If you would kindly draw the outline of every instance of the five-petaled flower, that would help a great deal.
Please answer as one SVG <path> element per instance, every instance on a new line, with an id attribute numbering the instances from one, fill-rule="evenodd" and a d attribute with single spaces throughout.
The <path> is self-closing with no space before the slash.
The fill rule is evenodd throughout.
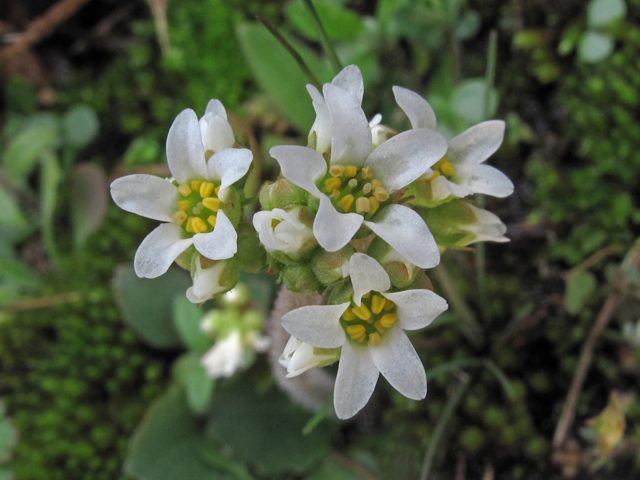
<path id="1" fill-rule="evenodd" d="M 338 305 L 312 306 L 301 307 L 282 316 L 282 326 L 291 334 L 301 341 L 322 349 L 342 348 L 334 392 L 334 405 L 337 416 L 342 419 L 350 418 L 365 406 L 373 392 L 380 372 L 393 387 L 408 398 L 420 400 L 426 396 L 427 388 L 425 369 L 404 330 L 416 330 L 427 326 L 448 307 L 447 302 L 430 290 L 419 289 L 394 292 L 389 292 L 390 280 L 383 268 L 372 258 L 364 254 L 356 253 L 350 259 L 350 269 L 353 292 L 352 300 Z"/>
<path id="2" fill-rule="evenodd" d="M 229 201 L 231 185 L 246 174 L 252 161 L 252 151 L 242 148 L 234 148 L 235 140 L 222 103 L 217 100 L 210 100 L 204 116 L 199 120 L 192 109 L 185 110 L 176 117 L 169 131 L 167 139 L 167 161 L 173 179 L 163 179 L 152 175 L 140 174 L 131 175 L 117 179 L 111 184 L 111 194 L 116 204 L 125 210 L 149 218 L 165 222 L 150 233 L 139 246 L 134 259 L 134 268 L 139 277 L 154 278 L 165 273 L 175 259 L 191 245 L 203 256 L 212 260 L 224 260 L 232 257 L 237 252 L 237 234 L 233 224 L 225 213 L 225 202 Z"/>

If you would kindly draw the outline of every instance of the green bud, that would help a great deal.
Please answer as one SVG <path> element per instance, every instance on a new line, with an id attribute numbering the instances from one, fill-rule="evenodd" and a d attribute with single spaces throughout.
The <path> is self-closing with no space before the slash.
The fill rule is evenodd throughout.
<path id="1" fill-rule="evenodd" d="M 335 285 L 332 290 L 327 303 L 330 305 L 336 305 L 352 301 L 353 293 L 354 293 L 352 285 L 350 281 L 344 281 Z"/>
<path id="2" fill-rule="evenodd" d="M 237 227 L 240 221 L 242 214 L 242 202 L 241 197 L 238 191 L 232 186 L 228 190 L 228 195 L 224 202 L 223 210 L 226 215 L 235 228 Z"/>
<path id="3" fill-rule="evenodd" d="M 414 181 L 407 187 L 407 191 L 404 193 L 403 198 L 408 198 L 407 203 L 416 206 L 429 208 L 433 208 L 446 203 L 456 198 L 455 196 L 451 195 L 443 199 L 434 199 L 432 185 L 432 181 L 424 176 Z"/>
<path id="4" fill-rule="evenodd" d="M 367 254 L 377 260 L 385 270 L 389 276 L 392 285 L 398 288 L 404 288 L 411 284 L 416 277 L 419 269 L 401 255 L 391 246 L 379 237 L 376 237 L 371 243 L 367 251 Z"/>
<path id="5" fill-rule="evenodd" d="M 310 293 L 318 291 L 321 286 L 318 280 L 315 276 L 311 268 L 307 265 L 298 264 L 300 265 L 290 265 L 285 267 L 282 272 L 282 279 L 287 289 L 292 292 L 305 293 Z"/>
<path id="6" fill-rule="evenodd" d="M 349 261 L 356 249 L 352 246 L 348 244 L 337 252 L 328 252 L 319 248 L 317 253 L 312 256 L 310 261 L 310 265 L 317 279 L 324 285 L 330 285 L 342 280 L 348 276 L 348 267 Z"/>
<path id="7" fill-rule="evenodd" d="M 307 192 L 293 184 L 281 176 L 274 182 L 265 182 L 259 192 L 259 201 L 263 210 L 271 210 L 275 208 L 283 208 L 295 205 L 302 205 L 306 203 Z"/>
<path id="8" fill-rule="evenodd" d="M 222 305 L 232 307 L 242 307 L 250 300 L 251 296 L 249 289 L 244 283 L 238 282 L 234 288 L 219 298 Z"/>
<path id="9" fill-rule="evenodd" d="M 242 319 L 242 323 L 245 328 L 249 330 L 261 330 L 263 326 L 264 322 L 264 314 L 257 310 L 249 310 L 243 313 Z"/>
<path id="10" fill-rule="evenodd" d="M 266 253 L 264 247 L 260 245 L 259 239 L 252 227 L 246 224 L 242 224 L 238 229 L 238 239 L 237 244 L 238 250 L 235 257 L 238 259 L 240 268 L 245 271 L 252 273 L 257 273 L 266 268 Z"/>

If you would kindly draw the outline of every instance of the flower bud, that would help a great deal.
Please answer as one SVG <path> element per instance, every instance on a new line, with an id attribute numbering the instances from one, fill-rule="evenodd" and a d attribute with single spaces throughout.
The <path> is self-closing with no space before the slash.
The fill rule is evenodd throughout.
<path id="1" fill-rule="evenodd" d="M 216 295 L 228 291 L 236 285 L 239 279 L 239 272 L 238 261 L 234 258 L 218 261 L 211 260 L 196 253 L 193 257 L 191 269 L 191 273 L 193 280 L 193 286 L 187 290 L 187 298 L 193 303 L 200 304 L 212 298 Z"/>
<path id="2" fill-rule="evenodd" d="M 238 229 L 237 253 L 234 257 L 238 259 L 240 268 L 245 271 L 252 273 L 257 273 L 266 267 L 266 254 L 265 250 L 260 244 L 259 238 L 254 230 L 249 225 L 242 223 Z"/>
<path id="3" fill-rule="evenodd" d="M 245 305 L 250 299 L 251 295 L 247 285 L 241 282 L 238 282 L 235 287 L 230 290 L 225 294 L 220 296 L 219 301 L 223 306 L 236 307 L 241 307 Z"/>
<path id="4" fill-rule="evenodd" d="M 366 253 L 376 259 L 385 270 L 389 276 L 392 285 L 398 288 L 404 288 L 411 284 L 415 278 L 419 269 L 405 258 L 395 249 L 379 237 L 376 237 L 371 243 Z"/>
<path id="5" fill-rule="evenodd" d="M 398 132 L 387 126 L 380 123 L 382 119 L 382 115 L 376 114 L 369 124 L 370 126 L 372 137 L 372 149 L 376 148 L 382 143 L 396 135 Z"/>
<path id="6" fill-rule="evenodd" d="M 324 285 L 331 285 L 349 276 L 349 261 L 356 249 L 352 246 L 348 244 L 337 252 L 328 252 L 321 249 L 313 255 L 310 261 L 310 265 L 317 279 Z"/>
<path id="7" fill-rule="evenodd" d="M 311 268 L 308 265 L 301 264 L 297 265 L 285 266 L 282 272 L 282 279 L 287 289 L 293 292 L 306 293 L 316 292 L 321 286 L 318 280 L 315 276 Z"/>
<path id="8" fill-rule="evenodd" d="M 259 194 L 259 201 L 263 210 L 271 210 L 275 208 L 283 208 L 295 205 L 301 205 L 305 203 L 308 194 L 303 190 L 290 182 L 283 177 L 279 177 L 275 182 L 265 182 L 261 188 Z"/>
<path id="9" fill-rule="evenodd" d="M 278 362 L 287 369 L 287 377 L 289 378 L 297 376 L 314 367 L 322 367 L 332 364 L 340 358 L 340 349 L 327 349 L 317 348 L 303 342 L 292 336 L 291 336 L 288 341 L 281 356 L 279 357 Z"/>
<path id="10" fill-rule="evenodd" d="M 261 241 L 267 251 L 280 262 L 284 264 L 298 263 L 299 260 L 307 255 L 316 247 L 317 243 L 312 231 L 313 218 L 307 208 L 297 206 L 286 209 L 276 208 L 272 210 L 267 210 L 256 213 L 253 218 L 253 223 Z"/>

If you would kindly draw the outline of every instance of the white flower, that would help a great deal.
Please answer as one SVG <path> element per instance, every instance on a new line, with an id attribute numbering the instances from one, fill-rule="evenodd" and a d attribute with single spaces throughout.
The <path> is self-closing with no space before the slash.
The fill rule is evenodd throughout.
<path id="1" fill-rule="evenodd" d="M 314 238 L 312 228 L 307 225 L 300 220 L 300 215 L 301 207 L 294 207 L 288 211 L 278 208 L 268 211 L 261 211 L 256 213 L 253 218 L 253 224 L 259 236 L 261 242 L 265 247 L 268 252 L 276 251 L 280 251 L 290 256 L 293 260 L 297 258 L 302 249 L 310 240 Z"/>
<path id="2" fill-rule="evenodd" d="M 292 335 L 304 342 L 319 348 L 328 349 L 342 347 L 340 361 L 334 391 L 334 406 L 338 417 L 342 419 L 350 418 L 365 406 L 373 392 L 380 372 L 393 387 L 408 398 L 419 400 L 426 396 L 427 388 L 425 370 L 413 346 L 403 330 L 416 330 L 427 326 L 441 313 L 447 309 L 446 301 L 431 291 L 418 289 L 398 292 L 386 292 L 390 287 L 390 280 L 383 268 L 372 258 L 364 254 L 356 253 L 350 259 L 351 280 L 354 292 L 352 301 L 338 305 L 308 306 L 296 309 L 283 316 L 282 325 Z"/>
<path id="3" fill-rule="evenodd" d="M 227 291 L 229 287 L 224 281 L 224 274 L 227 266 L 225 261 L 219 261 L 206 268 L 202 268 L 200 255 L 196 254 L 192 260 L 192 269 L 193 286 L 188 288 L 186 295 L 189 301 L 196 304 L 200 304 L 212 298 L 217 294 Z"/>
<path id="4" fill-rule="evenodd" d="M 319 349 L 292 336 L 291 336 L 288 341 L 281 356 L 279 357 L 278 361 L 283 367 L 287 369 L 287 378 L 291 378 L 299 375 L 312 368 L 328 365 L 338 360 L 340 354 L 338 349 L 329 350 L 325 349 Z"/>
<path id="5" fill-rule="evenodd" d="M 245 365 L 243 354 L 243 348 L 241 335 L 238 330 L 234 330 L 224 339 L 215 343 L 213 347 L 202 357 L 201 362 L 202 366 L 206 369 L 208 375 L 213 378 L 224 377 L 229 377 L 237 370 Z"/>
<path id="6" fill-rule="evenodd" d="M 131 175 L 117 179 L 111 185 L 111 194 L 116 204 L 125 210 L 149 218 L 165 222 L 150 233 L 142 242 L 135 255 L 134 268 L 139 277 L 154 278 L 165 273 L 174 260 L 192 244 L 202 256 L 215 260 L 229 259 L 237 252 L 237 234 L 233 225 L 222 209 L 229 194 L 229 187 L 247 173 L 252 159 L 251 150 L 233 148 L 233 137 L 224 108 L 218 100 L 210 100 L 204 116 L 199 122 L 194 111 L 188 108 L 178 115 L 170 128 L 167 139 L 167 160 L 173 179 L 166 179 L 144 174 Z"/>
<path id="7" fill-rule="evenodd" d="M 320 200 L 319 208 L 313 224 L 313 232 L 321 247 L 332 253 L 346 245 L 363 224 L 394 247 L 411 262 L 421 268 L 431 268 L 439 263 L 439 251 L 429 229 L 417 213 L 403 205 L 393 204 L 390 195 L 417 179 L 446 153 L 446 140 L 439 133 L 427 128 L 419 128 L 398 134 L 372 151 L 372 132 L 360 104 L 363 88 L 361 75 L 356 66 L 345 67 L 332 83 L 324 84 L 322 96 L 313 86 L 308 86 L 317 115 L 312 131 L 316 149 L 296 146 L 275 146 L 269 152 L 279 162 L 283 177 Z M 329 166 L 320 152 L 328 150 L 330 144 L 331 155 Z"/>
<path id="8" fill-rule="evenodd" d="M 443 200 L 451 195 L 462 198 L 474 193 L 479 193 L 499 197 L 505 197 L 511 194 L 514 188 L 513 183 L 501 172 L 493 167 L 483 164 L 501 145 L 504 137 L 505 123 L 501 120 L 489 120 L 474 126 L 449 141 L 446 154 L 436 164 L 425 173 L 425 177 L 431 180 L 433 200 Z M 423 128 L 436 129 L 436 118 L 433 110 L 427 101 L 415 92 L 395 85 L 393 91 L 397 103 L 407 115 L 414 129 Z"/>
<path id="9" fill-rule="evenodd" d="M 487 241 L 499 242 L 501 243 L 511 241 L 503 235 L 506 233 L 506 227 L 496 215 L 484 209 L 479 208 L 470 204 L 466 206 L 471 209 L 475 216 L 477 221 L 473 223 L 464 225 L 460 225 L 459 229 L 472 233 L 476 238 L 459 246 L 465 246 L 476 242 Z"/>

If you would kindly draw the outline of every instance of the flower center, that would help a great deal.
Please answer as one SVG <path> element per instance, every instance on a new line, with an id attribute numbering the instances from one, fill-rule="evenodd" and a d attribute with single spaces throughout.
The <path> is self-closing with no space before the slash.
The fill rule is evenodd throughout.
<path id="1" fill-rule="evenodd" d="M 344 312 L 340 320 L 341 325 L 351 340 L 360 344 L 375 346 L 380 345 L 385 331 L 397 323 L 398 320 L 396 304 L 376 292 L 370 292 L 363 296 L 359 307 L 352 302 L 351 306 Z"/>
<path id="2" fill-rule="evenodd" d="M 431 167 L 433 174 L 429 178 L 429 180 L 433 180 L 441 175 L 448 179 L 455 174 L 455 169 L 452 163 L 448 161 L 447 157 L 445 156 L 436 163 L 436 164 Z"/>
<path id="3" fill-rule="evenodd" d="M 220 186 L 208 181 L 198 180 L 192 180 L 190 183 L 184 182 L 177 186 L 179 197 L 177 204 L 178 209 L 171 217 L 173 221 L 187 232 L 192 234 L 205 233 L 212 231 L 216 223 L 216 213 L 223 205 L 222 201 L 217 197 Z"/>
<path id="4" fill-rule="evenodd" d="M 328 173 L 322 181 L 320 187 L 329 197 L 336 208 L 340 208 L 344 213 L 353 212 L 360 213 L 368 219 L 379 209 L 381 205 L 389 200 L 389 194 L 380 181 L 372 178 L 373 176 L 370 167 L 359 168 L 353 165 L 331 165 Z"/>

